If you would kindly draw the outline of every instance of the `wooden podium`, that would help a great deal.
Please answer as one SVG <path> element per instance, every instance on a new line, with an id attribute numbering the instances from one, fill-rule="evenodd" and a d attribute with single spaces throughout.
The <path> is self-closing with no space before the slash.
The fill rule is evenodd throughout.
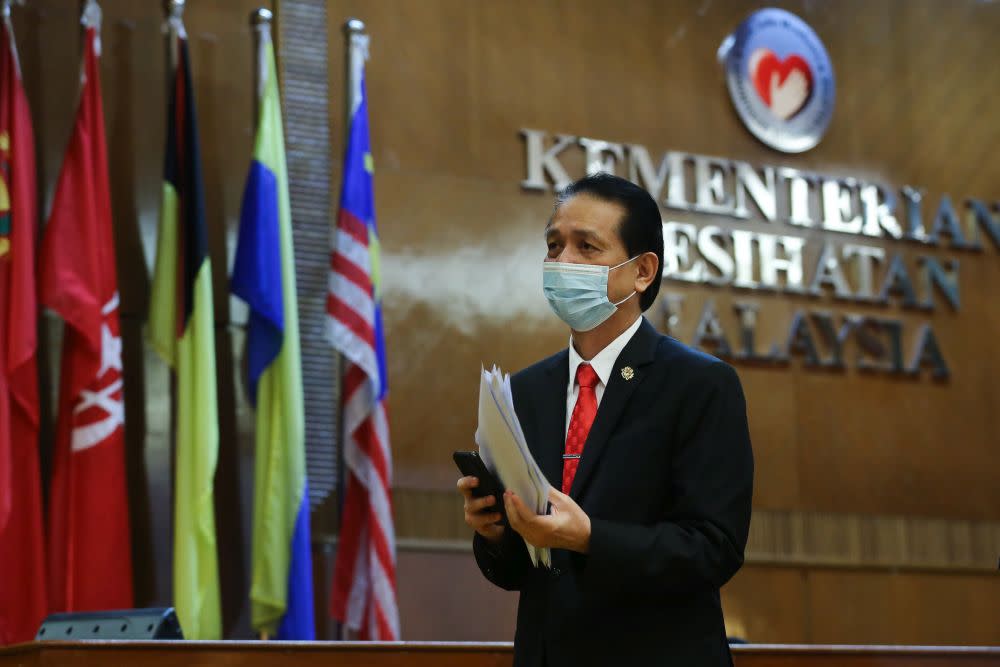
<path id="1" fill-rule="evenodd" d="M 167 641 L 52 641 L 23 644 L 0 650 L 0 667 L 94 667 L 110 665 L 153 667 L 182 665 L 188 667 L 271 667 L 276 664 L 294 664 L 298 667 L 328 667 L 332 664 L 346 667 L 509 667 L 512 663 L 512 645 L 508 643 L 458 643 L 402 642 L 395 643 L 238 641 L 217 642 Z M 746 645 L 733 647 L 736 667 L 1000 667 L 1000 648 Z M 627 656 L 623 656 L 622 665 L 628 666 Z"/>

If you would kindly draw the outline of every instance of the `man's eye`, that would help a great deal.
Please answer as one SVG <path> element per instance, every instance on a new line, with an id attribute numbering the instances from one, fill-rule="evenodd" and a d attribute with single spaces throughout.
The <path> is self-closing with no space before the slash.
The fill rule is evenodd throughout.
<path id="1" fill-rule="evenodd" d="M 588 251 L 597 249 L 592 245 L 586 242 L 583 242 L 581 246 L 583 250 L 587 250 Z"/>

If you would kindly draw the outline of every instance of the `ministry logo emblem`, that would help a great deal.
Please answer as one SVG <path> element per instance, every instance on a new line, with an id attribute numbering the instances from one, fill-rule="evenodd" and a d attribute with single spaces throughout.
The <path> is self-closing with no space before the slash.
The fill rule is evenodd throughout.
<path id="1" fill-rule="evenodd" d="M 835 84 L 832 66 L 826 49 L 814 31 L 797 16 L 781 9 L 768 8 L 754 12 L 738 26 L 735 32 L 727 37 L 719 48 L 718 57 L 725 69 L 728 90 L 737 113 L 752 134 L 768 146 L 787 153 L 799 153 L 811 149 L 819 143 L 831 120 L 835 98 Z"/>

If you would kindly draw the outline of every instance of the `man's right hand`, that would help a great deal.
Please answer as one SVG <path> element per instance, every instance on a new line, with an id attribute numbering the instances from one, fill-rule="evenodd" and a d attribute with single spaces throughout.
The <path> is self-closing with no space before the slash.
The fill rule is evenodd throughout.
<path id="1" fill-rule="evenodd" d="M 468 476 L 459 479 L 456 486 L 464 499 L 464 514 L 465 522 L 486 540 L 493 543 L 499 542 L 504 532 L 504 527 L 496 523 L 501 520 L 502 516 L 500 512 L 487 512 L 483 510 L 503 501 L 491 495 L 481 498 L 474 498 L 471 491 L 479 485 L 478 477 Z"/>

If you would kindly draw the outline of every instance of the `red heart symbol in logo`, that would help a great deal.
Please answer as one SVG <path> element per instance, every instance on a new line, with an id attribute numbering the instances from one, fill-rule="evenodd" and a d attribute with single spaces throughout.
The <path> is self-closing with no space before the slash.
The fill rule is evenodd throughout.
<path id="1" fill-rule="evenodd" d="M 805 59 L 796 54 L 790 54 L 782 61 L 769 49 L 763 47 L 755 50 L 751 55 L 749 62 L 749 75 L 758 94 L 771 111 L 782 120 L 787 120 L 795 115 L 807 102 L 812 91 L 813 79 L 811 70 Z"/>

